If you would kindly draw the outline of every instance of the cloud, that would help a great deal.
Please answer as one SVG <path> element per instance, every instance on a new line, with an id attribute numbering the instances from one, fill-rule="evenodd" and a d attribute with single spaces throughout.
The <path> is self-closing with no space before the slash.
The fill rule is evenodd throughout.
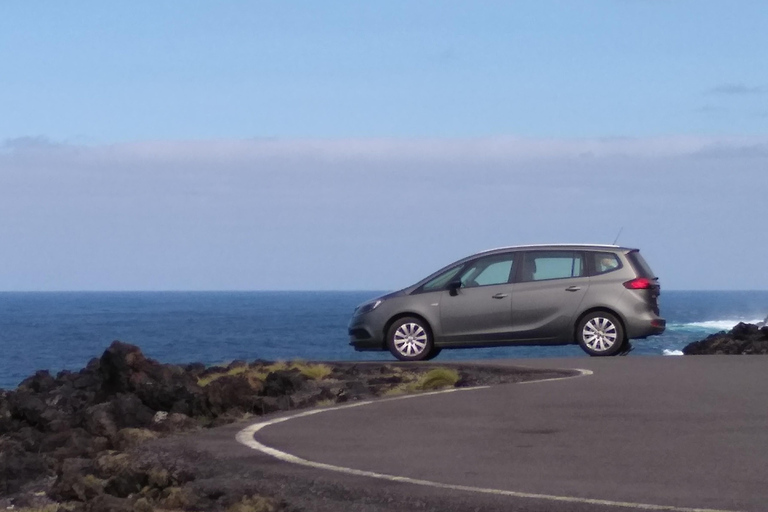
<path id="1" fill-rule="evenodd" d="M 149 163 L 175 165 L 189 165 L 222 164 L 228 166 L 256 163 L 307 170 L 319 165 L 354 168 L 354 163 L 389 164 L 399 163 L 501 164 L 518 162 L 546 162 L 590 158 L 662 158 L 701 155 L 701 151 L 714 145 L 734 148 L 764 144 L 768 137 L 677 137 L 637 138 L 551 139 L 504 137 L 453 139 L 254 139 L 179 141 L 149 141 L 98 146 L 79 146 L 54 142 L 41 137 L 23 137 L 5 141 L 6 156 L 13 155 L 33 161 L 37 158 L 61 162 L 77 162 L 81 165 L 126 164 Z"/>
<path id="2" fill-rule="evenodd" d="M 707 115 L 718 115 L 726 112 L 726 108 L 719 106 L 711 105 L 707 104 L 709 105 L 704 105 L 699 107 L 694 110 L 697 113 Z"/>
<path id="3" fill-rule="evenodd" d="M 57 147 L 58 145 L 45 136 L 24 136 L 21 137 L 6 139 L 0 143 L 0 150 L 8 150 L 19 151 L 36 149 Z"/>
<path id="4" fill-rule="evenodd" d="M 734 96 L 757 95 L 768 93 L 768 86 L 749 86 L 742 83 L 725 83 L 712 88 L 707 91 L 708 94 Z"/>
<path id="5" fill-rule="evenodd" d="M 768 143 L 742 144 L 741 145 L 717 143 L 712 143 L 702 148 L 693 155 L 704 158 L 751 158 L 768 159 Z"/>

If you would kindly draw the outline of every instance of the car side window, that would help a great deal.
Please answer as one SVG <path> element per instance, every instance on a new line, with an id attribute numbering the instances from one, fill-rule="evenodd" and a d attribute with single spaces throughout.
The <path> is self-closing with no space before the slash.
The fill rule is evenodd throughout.
<path id="1" fill-rule="evenodd" d="M 584 276 L 584 266 L 582 254 L 578 252 L 566 251 L 537 251 L 526 253 L 521 275 L 520 282 L 526 282 L 579 277 Z"/>
<path id="2" fill-rule="evenodd" d="M 463 265 L 459 265 L 446 271 L 432 279 L 423 285 L 420 290 L 426 292 L 444 289 L 448 284 L 459 272 L 463 267 Z"/>
<path id="3" fill-rule="evenodd" d="M 594 275 L 598 275 L 610 272 L 621 268 L 621 263 L 616 254 L 607 252 L 596 252 L 592 253 L 594 269 Z"/>
<path id="4" fill-rule="evenodd" d="M 461 275 L 462 286 L 467 288 L 472 287 L 504 284 L 510 282 L 513 270 L 514 262 L 514 254 L 502 254 L 481 258 L 472 263 Z"/>

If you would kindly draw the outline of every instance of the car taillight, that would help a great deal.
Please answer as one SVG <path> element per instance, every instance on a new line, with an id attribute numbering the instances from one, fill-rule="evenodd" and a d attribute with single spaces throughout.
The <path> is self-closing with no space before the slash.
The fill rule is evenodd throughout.
<path id="1" fill-rule="evenodd" d="M 624 286 L 629 289 L 649 289 L 653 287 L 652 281 L 646 278 L 637 278 L 623 283 Z"/>

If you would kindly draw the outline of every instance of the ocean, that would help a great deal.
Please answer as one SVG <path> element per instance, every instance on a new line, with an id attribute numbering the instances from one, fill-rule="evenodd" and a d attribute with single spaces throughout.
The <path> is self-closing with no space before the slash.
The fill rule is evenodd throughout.
<path id="1" fill-rule="evenodd" d="M 168 363 L 202 362 L 212 364 L 244 359 L 289 360 L 394 360 L 387 352 L 355 352 L 348 344 L 346 325 L 356 305 L 384 292 L 275 291 L 271 292 L 0 292 L 0 388 L 11 389 L 37 370 L 47 369 L 54 373 L 64 369 L 77 370 L 102 353 L 114 339 L 139 345 L 147 356 Z M 628 357 L 660 356 L 678 351 L 689 343 L 721 330 L 728 330 L 740 321 L 756 323 L 768 315 L 768 291 L 662 291 L 660 312 L 667 320 L 667 330 L 663 335 L 633 342 L 634 349 Z M 578 346 L 535 347 L 527 346 L 443 351 L 436 361 L 450 361 L 476 359 L 549 357 L 587 357 Z"/>

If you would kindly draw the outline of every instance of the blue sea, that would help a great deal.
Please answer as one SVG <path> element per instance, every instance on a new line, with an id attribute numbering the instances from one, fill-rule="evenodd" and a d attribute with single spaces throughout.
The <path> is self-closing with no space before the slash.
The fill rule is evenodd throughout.
<path id="1" fill-rule="evenodd" d="M 56 372 L 63 369 L 78 370 L 94 357 L 98 357 L 114 339 L 139 345 L 146 355 L 162 362 L 179 363 L 198 361 L 210 364 L 246 359 L 289 360 L 393 360 L 387 352 L 358 353 L 348 346 L 346 324 L 355 306 L 382 292 L 309 292 L 0 292 L 0 388 L 15 388 L 21 380 L 40 369 Z M 660 356 L 678 351 L 689 343 L 721 330 L 727 330 L 740 321 L 758 322 L 768 314 L 768 291 L 664 291 L 661 297 L 662 316 L 668 320 L 668 329 L 663 335 L 633 342 L 634 348 L 629 357 Z M 539 347 L 527 346 L 443 351 L 437 360 L 450 361 L 476 359 L 548 357 L 586 357 L 578 346 Z"/>

